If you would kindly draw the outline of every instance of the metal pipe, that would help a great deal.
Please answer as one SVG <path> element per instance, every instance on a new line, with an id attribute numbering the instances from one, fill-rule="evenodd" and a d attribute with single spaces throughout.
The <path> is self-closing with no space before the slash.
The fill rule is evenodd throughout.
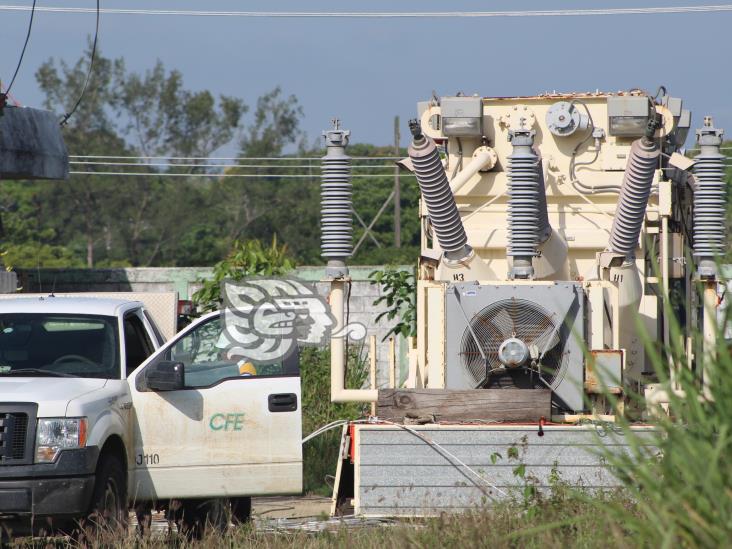
<path id="1" fill-rule="evenodd" d="M 396 367 L 396 341 L 394 336 L 389 337 L 389 388 L 395 389 L 397 384 Z"/>
<path id="2" fill-rule="evenodd" d="M 703 394 L 705 398 L 711 399 L 711 379 L 710 370 L 714 367 L 716 355 L 717 310 L 718 303 L 717 288 L 716 280 L 712 279 L 704 281 L 703 298 L 703 346 L 702 369 L 702 380 Z"/>
<path id="3" fill-rule="evenodd" d="M 331 365 L 331 401 L 335 403 L 358 402 L 374 402 L 378 400 L 378 391 L 374 389 L 345 389 L 345 369 L 346 363 L 345 346 L 347 334 L 343 331 L 344 323 L 344 304 L 345 288 L 347 281 L 342 279 L 331 280 L 331 290 L 329 298 L 332 314 L 336 321 L 332 334 L 339 334 L 330 339 Z"/>
<path id="4" fill-rule="evenodd" d="M 497 156 L 495 152 L 492 148 L 485 146 L 480 146 L 473 154 L 473 158 L 450 182 L 450 188 L 453 193 L 458 192 L 477 172 L 488 170 L 494 167 L 497 161 Z"/>
<path id="5" fill-rule="evenodd" d="M 661 264 L 662 287 L 663 291 L 662 296 L 662 302 L 670 307 L 669 284 L 670 267 L 669 262 L 669 233 L 668 216 L 664 215 L 661 218 Z M 675 371 L 672 353 L 669 348 L 670 338 L 670 331 L 668 315 L 671 311 L 666 311 L 666 305 L 664 305 L 663 326 L 663 346 L 667 351 L 667 356 L 670 379 L 674 379 Z"/>

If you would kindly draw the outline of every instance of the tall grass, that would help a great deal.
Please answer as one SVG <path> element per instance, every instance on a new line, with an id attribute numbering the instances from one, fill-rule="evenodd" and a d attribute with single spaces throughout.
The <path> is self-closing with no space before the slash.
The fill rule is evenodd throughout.
<path id="1" fill-rule="evenodd" d="M 361 418 L 368 410 L 368 405 L 360 403 L 336 404 L 330 402 L 330 350 L 308 347 L 301 350 L 300 360 L 302 384 L 303 434 L 306 435 L 335 420 Z M 340 442 L 341 429 L 333 429 L 307 442 L 303 447 L 304 475 L 304 492 L 324 495 L 331 495 L 331 485 L 327 480 L 335 474 Z M 363 354 L 358 346 L 354 346 L 349 349 L 346 376 L 346 386 L 350 388 L 361 388 L 368 375 L 367 365 Z"/>
<path id="2" fill-rule="evenodd" d="M 687 368 L 686 353 L 682 343 L 681 331 L 667 307 L 665 319 L 671 319 L 671 346 L 660 350 L 656 342 L 646 341 L 646 349 L 661 385 L 670 395 L 667 411 L 657 407 L 652 421 L 656 428 L 651 449 L 632 429 L 628 421 L 622 421 L 619 426 L 626 441 L 630 443 L 631 452 L 627 454 L 605 452 L 606 459 L 616 470 L 631 498 L 638 503 L 631 512 L 623 505 L 595 506 L 612 519 L 623 524 L 639 545 L 667 547 L 723 547 L 732 544 L 732 357 L 722 329 L 718 329 L 716 350 L 711 357 L 695 356 L 696 372 Z M 701 386 L 700 377 L 702 363 L 706 369 L 708 392 Z M 677 365 L 674 373 L 670 375 L 669 358 Z M 643 403 L 642 395 L 632 395 L 634 399 Z M 694 338 L 700 343 L 701 334 L 695 333 Z"/>

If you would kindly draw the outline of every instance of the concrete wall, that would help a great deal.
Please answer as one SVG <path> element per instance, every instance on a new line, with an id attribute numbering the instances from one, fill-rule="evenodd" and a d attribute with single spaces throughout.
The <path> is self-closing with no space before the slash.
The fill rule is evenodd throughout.
<path id="1" fill-rule="evenodd" d="M 180 267 L 176 268 L 123 268 L 101 269 L 16 269 L 22 292 L 117 292 L 124 291 L 147 292 L 177 291 L 180 299 L 189 299 L 201 285 L 200 280 L 210 279 L 214 274 L 211 268 Z M 384 304 L 374 307 L 373 302 L 383 293 L 381 288 L 371 284 L 368 278 L 370 272 L 383 268 L 377 266 L 349 267 L 353 282 L 351 291 L 349 321 L 363 323 L 367 328 L 367 339 L 364 343 L 364 357 L 368 351 L 368 336 L 373 335 L 377 336 L 377 384 L 384 387 L 388 382 L 388 341 L 382 341 L 395 322 L 387 323 L 385 319 L 377 323 L 375 317 L 388 309 Z M 321 281 L 324 273 L 323 267 L 300 267 L 293 273 L 296 277 L 314 284 L 319 295 L 328 297 L 329 285 Z M 406 343 L 401 338 L 397 343 L 397 356 L 400 378 L 405 379 L 407 374 Z M 411 267 L 399 267 L 407 270 Z"/>

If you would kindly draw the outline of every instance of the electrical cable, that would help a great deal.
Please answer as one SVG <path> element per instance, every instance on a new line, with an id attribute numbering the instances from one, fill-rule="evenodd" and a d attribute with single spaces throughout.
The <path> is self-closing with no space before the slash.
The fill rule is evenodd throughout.
<path id="1" fill-rule="evenodd" d="M 596 148 L 594 157 L 591 161 L 576 162 L 576 157 L 579 150 L 582 146 L 585 143 L 593 136 L 595 128 L 594 121 L 587 104 L 584 101 L 575 99 L 570 103 L 574 104 L 577 103 L 583 106 L 587 114 L 589 122 L 587 135 L 577 145 L 574 149 L 571 156 L 569 169 L 571 184 L 580 194 L 594 194 L 597 192 L 619 192 L 621 187 L 613 185 L 606 185 L 589 187 L 577 179 L 575 171 L 577 166 L 588 166 L 594 164 L 599 157 L 601 146 L 600 139 L 596 137 Z"/>
<path id="2" fill-rule="evenodd" d="M 459 137 L 456 139 L 458 146 L 458 162 L 453 171 L 450 179 L 453 180 L 458 172 L 462 170 L 463 164 L 463 150 L 462 143 Z M 447 156 L 449 157 L 449 153 Z"/>
<path id="3" fill-rule="evenodd" d="M 487 18 L 546 17 L 630 15 L 676 14 L 699 13 L 732 12 L 732 4 L 723 4 L 719 5 L 683 6 L 646 7 L 636 8 L 572 9 L 505 11 L 454 11 L 432 12 L 340 12 L 258 11 L 224 11 L 104 8 L 102 12 L 106 14 L 127 15 L 141 15 L 207 17 L 274 18 L 363 18 L 371 19 L 394 18 Z M 38 11 L 57 13 L 66 13 L 81 14 L 94 12 L 91 8 L 68 7 L 39 7 Z M 0 11 L 28 11 L 27 6 L 9 5 L 0 5 Z"/>
<path id="4" fill-rule="evenodd" d="M 321 169 L 320 165 L 281 165 L 241 164 L 204 164 L 172 163 L 160 163 L 108 162 L 86 161 L 69 161 L 73 165 L 100 166 L 118 166 L 141 167 L 191 168 L 246 169 L 271 169 L 275 170 L 286 169 L 313 169 L 317 170 Z M 385 169 L 392 170 L 389 175 L 393 175 L 393 166 L 387 165 L 377 166 L 379 165 L 363 166 L 353 165 L 353 169 L 374 170 Z"/>
<path id="5" fill-rule="evenodd" d="M 309 441 L 324 433 L 328 431 L 349 423 L 351 420 L 336 420 L 321 427 L 317 429 L 302 439 L 302 443 L 303 445 Z"/>
<path id="6" fill-rule="evenodd" d="M 593 135 L 595 128 L 594 121 L 587 105 L 584 101 L 577 99 L 573 99 L 570 104 L 581 104 L 584 108 L 587 114 L 589 123 L 587 135 L 577 144 L 572 153 L 570 161 L 570 179 L 576 180 L 574 170 L 575 166 L 576 156 L 579 150 Z"/>
<path id="7" fill-rule="evenodd" d="M 258 178 L 265 179 L 269 178 L 282 179 L 313 179 L 315 175 L 291 174 L 222 174 L 202 173 L 198 174 L 182 173 L 137 172 L 117 172 L 95 171 L 70 171 L 69 174 L 74 175 L 117 176 L 148 177 L 196 178 Z M 390 177 L 390 174 L 379 175 L 369 174 L 356 174 L 351 176 L 352 179 L 369 179 L 376 178 L 385 179 Z M 415 174 L 401 174 L 401 177 L 415 177 Z"/>
<path id="8" fill-rule="evenodd" d="M 485 491 L 483 486 L 479 485 L 475 480 L 479 480 L 486 485 L 505 497 L 507 493 L 492 483 L 483 475 L 468 465 L 454 454 L 435 441 L 430 439 L 415 429 L 405 425 L 376 417 L 360 420 L 336 420 L 318 429 L 307 436 L 302 441 L 303 444 L 316 437 L 328 431 L 350 423 L 373 425 L 385 424 L 399 428 L 404 430 L 415 436 L 442 454 L 462 467 L 476 478 L 471 479 L 474 485 L 490 498 L 496 499 L 490 492 Z"/>
<path id="9" fill-rule="evenodd" d="M 111 155 L 69 155 L 69 158 L 84 159 L 82 158 L 121 160 L 125 159 L 154 160 L 179 160 L 184 161 L 205 160 L 240 161 L 238 160 L 254 161 L 298 161 L 303 160 L 320 161 L 321 157 L 222 157 L 182 157 L 158 156 Z M 350 157 L 354 160 L 372 160 L 377 161 L 402 160 L 402 157 Z"/>
<path id="10" fill-rule="evenodd" d="M 118 166 L 141 167 L 193 168 L 214 168 L 223 169 L 227 168 L 234 169 L 242 168 L 251 169 L 313 169 L 317 170 L 321 169 L 320 164 L 306 165 L 295 165 L 289 164 L 277 165 L 271 164 L 267 165 L 257 164 L 210 164 L 184 163 L 126 162 L 88 161 L 72 161 L 68 162 L 72 165 L 101 166 Z M 385 169 L 392 170 L 388 175 L 393 175 L 393 165 L 385 164 L 387 165 L 352 165 L 352 169 L 374 170 Z"/>
<path id="11" fill-rule="evenodd" d="M 76 102 L 70 111 L 63 118 L 60 123 L 61 126 L 65 126 L 70 118 L 75 113 L 81 102 L 84 96 L 91 78 L 96 54 L 99 33 L 100 11 L 100 0 L 96 0 L 96 19 L 95 32 L 89 64 L 88 70 L 85 81 L 80 94 Z"/>
<path id="12" fill-rule="evenodd" d="M 662 85 L 660 85 L 657 90 L 653 98 L 653 99 L 657 99 L 661 93 L 662 92 L 663 92 L 663 96 L 666 96 L 668 92 L 666 86 Z"/>
<path id="13" fill-rule="evenodd" d="M 4 93 L 0 95 L 8 96 L 9 95 L 17 76 L 21 67 L 32 30 L 36 8 L 37 0 L 33 0 L 29 22 L 24 44 L 14 72 L 9 84 Z"/>

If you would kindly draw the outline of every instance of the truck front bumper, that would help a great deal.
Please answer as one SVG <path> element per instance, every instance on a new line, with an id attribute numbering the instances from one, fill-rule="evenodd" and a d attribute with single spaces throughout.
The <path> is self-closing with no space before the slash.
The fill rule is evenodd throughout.
<path id="1" fill-rule="evenodd" d="M 0 466 L 0 526 L 5 534 L 16 536 L 52 531 L 66 528 L 88 511 L 94 487 L 94 476 L 99 450 L 96 446 L 80 449 L 62 451 L 55 463 L 20 466 Z"/>

